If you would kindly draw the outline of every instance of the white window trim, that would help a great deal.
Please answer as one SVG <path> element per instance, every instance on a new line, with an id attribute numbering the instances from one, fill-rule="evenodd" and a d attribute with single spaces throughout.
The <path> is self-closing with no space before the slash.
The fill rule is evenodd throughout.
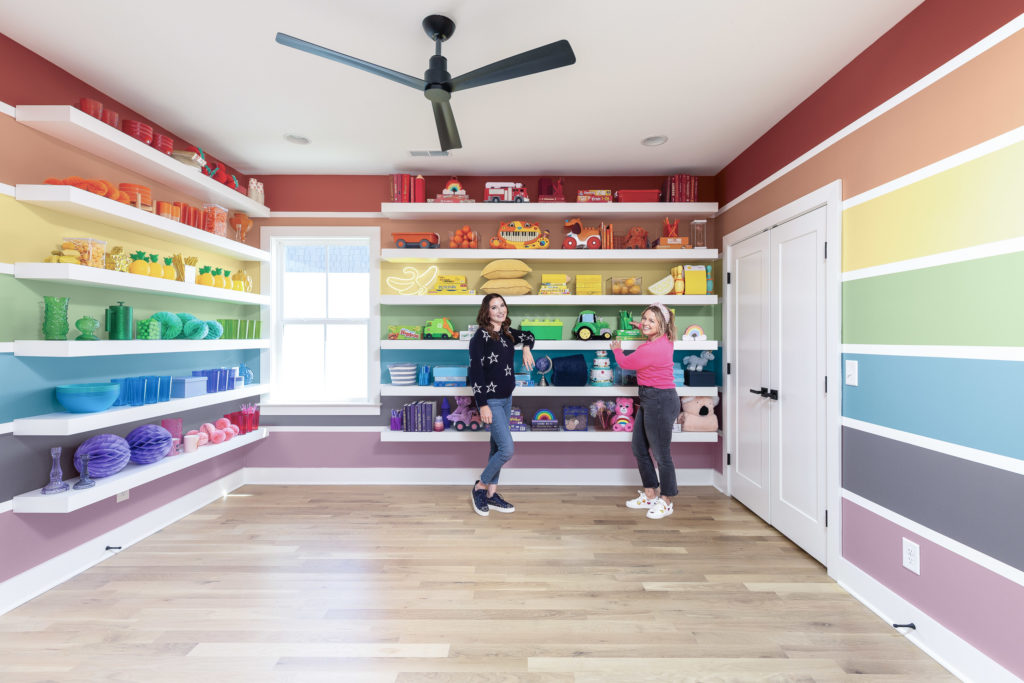
<path id="1" fill-rule="evenodd" d="M 262 249 L 271 252 L 274 238 L 300 238 L 369 237 L 370 313 L 369 320 L 370 330 L 367 362 L 368 366 L 370 403 L 344 404 L 327 402 L 305 403 L 262 402 L 261 407 L 262 414 L 271 415 L 380 415 L 380 226 L 263 226 L 260 233 L 260 244 Z M 277 351 L 277 315 L 276 304 L 267 308 L 269 328 L 272 332 L 270 348 L 261 355 L 261 381 L 273 381 L 272 371 Z M 260 279 L 262 291 L 274 294 L 276 299 L 275 262 L 273 258 L 268 262 L 261 263 Z"/>

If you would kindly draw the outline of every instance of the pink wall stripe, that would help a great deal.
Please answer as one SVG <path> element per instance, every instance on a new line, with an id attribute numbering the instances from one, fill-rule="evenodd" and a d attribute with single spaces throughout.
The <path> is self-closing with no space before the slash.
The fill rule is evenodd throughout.
<path id="1" fill-rule="evenodd" d="M 129 500 L 119 503 L 112 497 L 71 513 L 63 514 L 16 514 L 10 511 L 0 515 L 0 537 L 3 547 L 0 557 L 0 582 L 36 566 L 164 505 L 171 503 L 201 487 L 236 471 L 243 466 L 246 448 L 242 448 L 174 473 L 166 477 L 131 489 Z"/>
<path id="2" fill-rule="evenodd" d="M 843 556 L 848 560 L 999 664 L 1019 677 L 1024 678 L 1024 649 L 1021 644 L 1024 609 L 1024 587 L 970 561 L 903 528 L 848 500 L 843 500 Z M 902 537 L 920 544 L 921 576 L 916 575 L 901 566 Z"/>
<path id="3" fill-rule="evenodd" d="M 488 451 L 487 443 L 423 443 L 381 442 L 379 432 L 271 432 L 268 438 L 252 446 L 246 461 L 248 467 L 422 467 L 445 468 L 483 467 Z M 517 443 L 515 454 L 507 467 L 524 468 L 632 468 L 636 466 L 628 443 L 530 443 Z M 673 445 L 673 456 L 678 469 L 720 469 L 720 445 L 716 443 L 694 443 Z"/>

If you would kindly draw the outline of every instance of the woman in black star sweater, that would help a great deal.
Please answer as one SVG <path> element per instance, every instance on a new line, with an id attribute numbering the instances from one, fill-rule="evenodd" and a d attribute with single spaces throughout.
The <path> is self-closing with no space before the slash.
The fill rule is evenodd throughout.
<path id="1" fill-rule="evenodd" d="M 515 508 L 496 493 L 501 467 L 512 457 L 514 448 L 510 428 L 511 395 L 515 386 L 514 357 L 516 345 L 523 344 L 523 367 L 532 371 L 534 363 L 531 350 L 535 341 L 533 334 L 510 327 L 505 300 L 501 295 L 492 293 L 484 297 L 477 315 L 478 330 L 471 339 L 469 345 L 470 363 L 467 378 L 472 389 L 483 423 L 491 425 L 489 458 L 486 467 L 472 490 L 471 499 L 476 513 L 486 517 L 491 509 L 501 512 L 514 512 Z"/>

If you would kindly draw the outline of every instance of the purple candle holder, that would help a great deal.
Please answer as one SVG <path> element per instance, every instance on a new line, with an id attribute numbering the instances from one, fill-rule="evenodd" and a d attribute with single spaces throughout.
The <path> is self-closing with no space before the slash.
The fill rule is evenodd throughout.
<path id="1" fill-rule="evenodd" d="M 61 447 L 53 447 L 51 450 L 51 456 L 52 460 L 49 483 L 41 489 L 41 493 L 46 495 L 60 493 L 69 490 L 70 486 L 67 482 L 63 481 L 63 476 L 60 462 L 60 458 L 62 450 Z"/>

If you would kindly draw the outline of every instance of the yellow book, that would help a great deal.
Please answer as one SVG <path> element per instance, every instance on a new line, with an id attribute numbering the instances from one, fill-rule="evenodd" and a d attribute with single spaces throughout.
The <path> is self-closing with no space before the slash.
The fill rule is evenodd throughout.
<path id="1" fill-rule="evenodd" d="M 705 267 L 700 265 L 686 265 L 684 268 L 684 283 L 686 295 L 705 295 L 707 292 L 707 276 Z"/>

